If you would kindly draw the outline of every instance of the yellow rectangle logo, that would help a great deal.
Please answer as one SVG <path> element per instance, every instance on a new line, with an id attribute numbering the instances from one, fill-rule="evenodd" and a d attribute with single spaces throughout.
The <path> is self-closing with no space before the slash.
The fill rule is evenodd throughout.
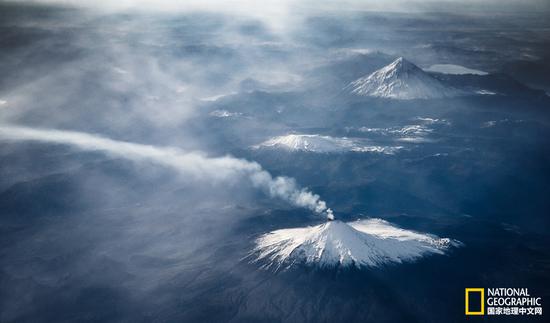
<path id="1" fill-rule="evenodd" d="M 484 288 L 465 288 L 465 314 L 468 315 L 484 315 L 485 313 L 485 295 Z M 478 311 L 470 311 L 469 294 L 471 293 L 480 293 L 480 310 Z"/>

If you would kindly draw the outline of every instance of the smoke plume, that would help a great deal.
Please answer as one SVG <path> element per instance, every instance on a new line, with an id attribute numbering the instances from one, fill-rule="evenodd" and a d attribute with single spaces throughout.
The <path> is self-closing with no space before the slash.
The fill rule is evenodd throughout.
<path id="1" fill-rule="evenodd" d="M 81 150 L 101 152 L 113 156 L 137 162 L 142 161 L 148 161 L 172 169 L 185 176 L 199 179 L 207 179 L 213 181 L 222 181 L 241 177 L 250 180 L 253 186 L 266 192 L 270 197 L 282 199 L 296 206 L 308 209 L 318 214 L 326 215 L 329 220 L 334 219 L 333 212 L 319 196 L 299 186 L 293 178 L 279 176 L 274 178 L 257 163 L 229 156 L 217 157 L 210 157 L 198 152 L 188 152 L 172 147 L 159 147 L 110 139 L 102 136 L 78 132 L 47 129 L 38 129 L 16 126 L 0 126 L 0 139 L 19 141 L 33 141 L 69 145 Z"/>

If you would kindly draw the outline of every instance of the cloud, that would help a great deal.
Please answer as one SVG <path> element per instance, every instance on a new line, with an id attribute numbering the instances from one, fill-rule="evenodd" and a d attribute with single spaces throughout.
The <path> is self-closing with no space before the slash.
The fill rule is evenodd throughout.
<path id="1" fill-rule="evenodd" d="M 230 156 L 216 157 L 209 157 L 199 152 L 188 152 L 172 147 L 160 147 L 115 140 L 100 136 L 80 132 L 45 129 L 38 129 L 16 126 L 0 126 L 0 138 L 5 140 L 26 141 L 36 141 L 49 143 L 69 145 L 85 151 L 98 151 L 116 157 L 138 162 L 146 161 L 170 168 L 187 177 L 218 182 L 232 180 L 236 178 L 244 178 L 249 180 L 253 186 L 267 193 L 270 197 L 282 199 L 296 206 L 306 208 L 318 214 L 323 214 L 329 218 L 333 218 L 332 210 L 327 207 L 325 202 L 318 195 L 298 186 L 294 179 L 282 176 L 274 177 L 262 168 L 258 163 L 236 158 Z"/>
<path id="2" fill-rule="evenodd" d="M 188 0 L 184 1 L 172 0 L 123 0 L 119 1 L 99 0 L 94 1 L 76 0 L 29 0 L 28 2 L 55 4 L 73 5 L 111 10 L 121 10 L 136 9 L 174 12 L 175 11 L 211 11 L 269 18 L 279 18 L 290 14 L 300 9 L 339 11 L 375 10 L 386 11 L 397 11 L 404 12 L 408 11 L 436 9 L 445 11 L 454 10 L 480 9 L 489 10 L 493 9 L 504 10 L 521 9 L 525 10 L 542 9 L 548 9 L 548 2 L 544 0 L 442 0 L 438 1 L 428 0 L 397 0 L 389 1 L 365 0 L 324 0 L 320 1 L 304 0 L 266 0 L 262 1 L 246 0 Z"/>
<path id="3" fill-rule="evenodd" d="M 60 5 L 69 5 L 109 12 L 132 11 L 141 11 L 163 13 L 172 13 L 176 12 L 180 13 L 193 12 L 210 12 L 241 17 L 250 17 L 262 20 L 274 29 L 283 29 L 289 22 L 285 19 L 289 19 L 292 0 L 266 0 L 262 1 L 246 0 L 188 0 L 184 1 L 170 0 L 127 0 L 117 1 L 101 0 L 91 1 L 69 0 L 30 0 L 26 2 Z"/>

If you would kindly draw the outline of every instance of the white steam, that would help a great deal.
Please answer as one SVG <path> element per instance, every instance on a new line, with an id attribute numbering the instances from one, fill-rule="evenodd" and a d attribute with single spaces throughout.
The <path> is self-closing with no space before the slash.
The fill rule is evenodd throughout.
<path id="1" fill-rule="evenodd" d="M 19 141 L 35 141 L 68 145 L 75 147 L 82 150 L 102 152 L 109 155 L 134 161 L 147 161 L 170 168 L 185 176 L 200 179 L 207 179 L 213 181 L 223 181 L 241 177 L 249 179 L 253 186 L 266 192 L 270 197 L 282 199 L 296 206 L 306 208 L 318 214 L 326 215 L 329 220 L 334 218 L 333 212 L 318 195 L 298 186 L 293 178 L 279 176 L 274 178 L 257 163 L 229 156 L 217 157 L 210 157 L 198 152 L 186 152 L 180 149 L 172 147 L 160 147 L 115 140 L 100 136 L 80 132 L 30 128 L 17 126 L 0 126 L 0 139 Z"/>
<path id="2" fill-rule="evenodd" d="M 267 171 L 263 170 L 251 174 L 250 177 L 254 186 L 267 189 L 270 196 L 280 198 L 284 200 L 290 201 L 297 206 L 307 208 L 319 214 L 326 214 L 328 219 L 333 220 L 334 218 L 333 211 L 327 207 L 326 202 L 320 199 L 319 195 L 313 193 L 305 189 L 298 186 L 293 178 L 283 177 L 279 177 L 273 178 Z"/>

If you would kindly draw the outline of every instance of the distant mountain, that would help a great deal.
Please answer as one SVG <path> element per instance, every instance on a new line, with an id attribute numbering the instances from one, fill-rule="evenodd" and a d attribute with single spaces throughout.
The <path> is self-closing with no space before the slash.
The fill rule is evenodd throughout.
<path id="1" fill-rule="evenodd" d="M 439 238 L 435 236 L 406 230 L 396 227 L 381 219 L 369 219 L 346 223 L 337 220 L 311 227 L 276 230 L 262 236 L 256 241 L 257 245 L 255 249 L 258 261 L 267 261 L 264 266 L 273 269 L 287 268 L 295 264 L 309 264 L 321 267 L 352 266 L 361 267 L 365 266 L 370 267 L 380 266 L 389 263 L 399 263 L 407 261 L 411 261 L 428 254 L 444 254 L 449 247 L 460 246 L 460 242 L 446 238 Z"/>
<path id="2" fill-rule="evenodd" d="M 421 99 L 450 97 L 462 94 L 459 90 L 447 86 L 412 63 L 400 57 L 388 65 L 378 70 L 367 76 L 357 79 L 346 86 L 345 90 L 355 95 L 406 100 L 413 99 Z"/>
<path id="3" fill-rule="evenodd" d="M 317 152 L 339 152 L 349 150 L 354 147 L 354 142 L 345 138 L 335 138 L 327 136 L 308 134 L 290 134 L 288 135 L 280 136 L 272 138 L 262 143 L 259 147 L 270 148 L 278 148 L 287 150 Z"/>
<path id="4" fill-rule="evenodd" d="M 282 136 L 274 137 L 252 148 L 258 149 L 262 148 L 281 149 L 289 151 L 297 151 L 319 153 L 333 153 L 350 151 L 355 152 L 393 154 L 403 147 L 399 146 L 385 146 L 371 145 L 358 139 L 354 139 L 343 137 L 340 138 L 315 134 L 290 134 Z"/>

